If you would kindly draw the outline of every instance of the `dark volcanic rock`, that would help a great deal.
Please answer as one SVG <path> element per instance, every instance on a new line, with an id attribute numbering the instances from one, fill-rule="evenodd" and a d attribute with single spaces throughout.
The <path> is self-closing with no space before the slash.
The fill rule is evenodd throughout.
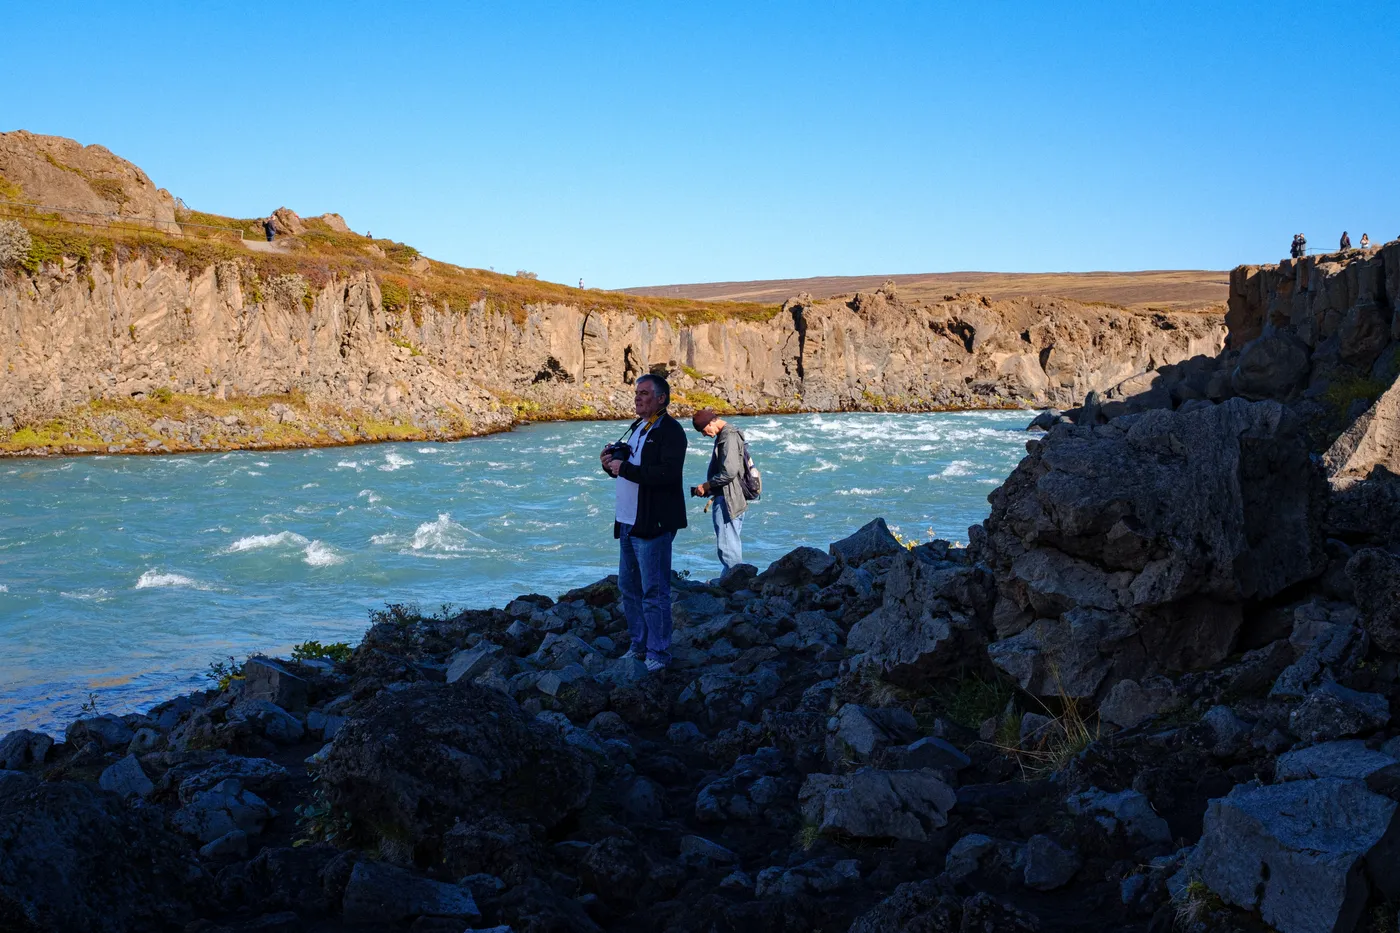
<path id="1" fill-rule="evenodd" d="M 32 929 L 65 933 L 88 930 L 97 933 L 176 929 L 193 915 L 192 906 L 204 899 L 209 880 L 192 858 L 194 852 L 179 839 L 162 828 L 159 811 L 128 810 L 117 798 L 88 785 L 69 782 L 42 783 L 22 775 L 0 774 L 0 918 L 24 916 Z"/>
<path id="2" fill-rule="evenodd" d="M 1267 598 L 1322 573 L 1326 565 L 1321 528 L 1327 486 L 1294 420 L 1279 403 L 1236 400 L 1186 413 L 1152 411 L 1096 427 L 1056 426 L 991 497 L 986 554 L 997 576 L 998 600 L 992 619 L 1002 640 L 990 646 L 994 663 L 1015 677 L 1022 688 L 1040 694 L 1098 695 L 1121 679 L 1207 667 L 1224 659 L 1233 650 L 1245 601 Z"/>
<path id="3" fill-rule="evenodd" d="M 935 678 L 975 664 L 979 653 L 974 650 L 985 644 L 987 635 L 979 618 L 989 608 L 992 596 L 991 580 L 983 570 L 948 561 L 930 561 L 902 548 L 894 557 L 885 579 L 883 605 L 853 626 L 846 640 L 850 650 L 863 653 L 860 664 L 872 668 L 891 683 L 915 688 L 926 685 Z"/>
<path id="4" fill-rule="evenodd" d="M 551 827 L 587 801 L 593 782 L 593 768 L 551 730 L 531 721 L 509 697 L 490 689 L 460 682 L 453 684 L 419 684 L 376 696 L 338 735 L 320 774 L 330 804 L 349 812 L 357 825 L 374 829 L 380 837 L 410 848 L 420 859 L 439 851 L 444 833 L 458 822 L 470 822 L 492 812 Z"/>
<path id="5" fill-rule="evenodd" d="M 1346 575 L 1352 584 L 1358 606 L 1363 612 L 1362 624 L 1376 645 L 1389 652 L 1400 652 L 1400 558 L 1378 548 L 1366 548 L 1356 552 L 1346 564 Z"/>

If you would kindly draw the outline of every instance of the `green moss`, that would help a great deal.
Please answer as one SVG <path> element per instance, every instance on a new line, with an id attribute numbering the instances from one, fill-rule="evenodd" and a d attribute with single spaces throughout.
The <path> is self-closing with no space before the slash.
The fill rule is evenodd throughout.
<path id="1" fill-rule="evenodd" d="M 1388 388 L 1388 383 L 1366 377 L 1353 377 L 1335 381 L 1324 391 L 1323 400 L 1336 414 L 1345 415 L 1352 403 L 1359 399 L 1374 400 Z"/>
<path id="2" fill-rule="evenodd" d="M 989 718 L 1000 716 L 1013 694 L 1012 687 L 996 678 L 989 679 L 978 675 L 967 675 L 936 692 L 934 698 L 946 716 L 954 722 L 967 728 L 976 729 Z"/>

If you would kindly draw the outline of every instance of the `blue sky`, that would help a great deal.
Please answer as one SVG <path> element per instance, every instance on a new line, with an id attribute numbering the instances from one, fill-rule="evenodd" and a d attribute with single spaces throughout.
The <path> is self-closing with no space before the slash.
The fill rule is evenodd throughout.
<path id="1" fill-rule="evenodd" d="M 196 208 L 246 217 L 286 204 L 304 215 L 338 210 L 354 229 L 405 241 L 445 261 L 604 287 L 757 278 L 972 270 L 1045 271 L 1216 268 L 1280 258 L 1298 229 L 1315 245 L 1332 245 L 1342 229 L 1384 240 L 1400 235 L 1400 4 L 1286 3 L 419 3 L 126 3 L 14 4 L 7 11 L 0 125 L 104 144 Z"/>

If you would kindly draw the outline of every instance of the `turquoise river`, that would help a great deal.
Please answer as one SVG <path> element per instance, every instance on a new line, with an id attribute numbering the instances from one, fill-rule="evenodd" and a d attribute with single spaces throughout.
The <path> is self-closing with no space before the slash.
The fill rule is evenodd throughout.
<path id="1" fill-rule="evenodd" d="M 210 661 L 264 651 L 278 654 L 305 640 L 358 642 L 371 609 L 392 602 L 486 608 L 528 591 L 556 595 L 615 572 L 611 480 L 598 469 L 597 450 L 623 432 L 625 422 L 542 423 L 499 435 L 447 443 L 404 443 L 330 449 L 149 457 L 95 457 L 0 461 L 0 733 L 18 726 L 58 731 L 87 705 L 101 712 L 127 713 L 206 685 Z M 990 509 L 986 498 L 1023 456 L 1030 411 L 935 414 L 848 414 L 737 418 L 764 478 L 764 495 L 745 519 L 745 560 L 762 567 L 798 545 L 824 547 L 878 515 L 912 540 L 936 536 L 961 542 Z M 691 500 L 690 527 L 677 538 L 676 570 L 704 579 L 717 575 L 713 533 L 701 500 Z M 703 481 L 711 443 L 688 427 L 687 485 Z"/>

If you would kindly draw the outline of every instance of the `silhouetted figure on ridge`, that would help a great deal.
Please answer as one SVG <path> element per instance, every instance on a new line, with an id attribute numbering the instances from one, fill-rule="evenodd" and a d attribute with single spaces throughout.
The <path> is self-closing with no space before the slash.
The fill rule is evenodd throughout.
<path id="1" fill-rule="evenodd" d="M 1340 240 L 1340 250 L 1344 251 L 1352 249 L 1352 244 L 1347 231 L 1344 231 Z"/>
<path id="2" fill-rule="evenodd" d="M 1367 234 L 1363 233 L 1359 243 L 1359 248 L 1366 251 L 1370 246 L 1370 242 Z"/>

